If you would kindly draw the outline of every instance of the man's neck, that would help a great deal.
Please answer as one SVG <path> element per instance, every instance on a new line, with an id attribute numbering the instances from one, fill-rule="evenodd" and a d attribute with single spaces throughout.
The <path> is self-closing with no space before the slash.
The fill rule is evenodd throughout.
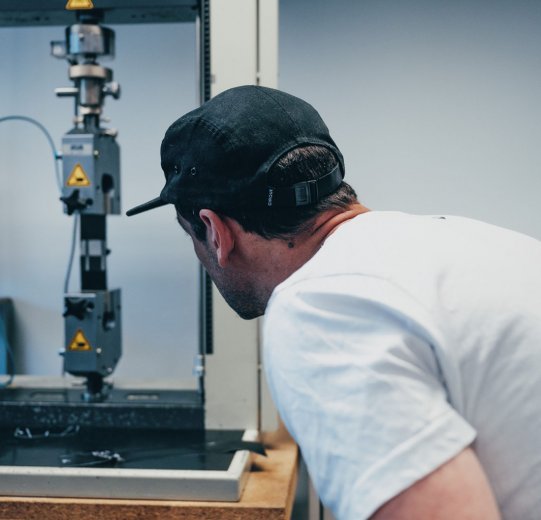
<path id="1" fill-rule="evenodd" d="M 370 210 L 359 203 L 352 205 L 347 210 L 339 212 L 332 212 L 330 211 L 323 214 L 316 219 L 314 225 L 310 234 L 317 237 L 319 245 L 314 253 L 321 247 L 327 237 L 331 235 L 334 231 L 344 223 L 363 213 L 369 212 Z"/>
<path id="2" fill-rule="evenodd" d="M 254 251 L 257 257 L 251 265 L 258 265 L 265 266 L 264 270 L 259 275 L 259 283 L 264 292 L 266 299 L 270 298 L 274 288 L 285 280 L 312 258 L 322 246 L 327 238 L 343 224 L 361 214 L 371 210 L 360 204 L 354 204 L 345 210 L 330 210 L 321 214 L 315 219 L 312 228 L 289 240 L 277 239 L 267 240 L 261 239 Z"/>

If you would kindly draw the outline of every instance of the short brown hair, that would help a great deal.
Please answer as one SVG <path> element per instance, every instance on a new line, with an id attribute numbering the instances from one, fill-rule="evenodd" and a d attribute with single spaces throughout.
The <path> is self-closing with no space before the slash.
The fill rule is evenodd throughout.
<path id="1" fill-rule="evenodd" d="M 258 209 L 230 209 L 216 211 L 220 215 L 229 217 L 237 221 L 246 232 L 253 232 L 267 239 L 277 238 L 288 239 L 308 229 L 315 216 L 325 211 L 336 208 L 345 209 L 357 201 L 356 193 L 346 182 L 342 182 L 336 191 L 321 199 L 317 204 L 310 206 L 300 206 L 291 208 L 273 207 Z M 309 145 L 295 148 L 279 158 L 268 172 L 269 185 L 278 187 L 285 186 L 290 186 L 298 182 L 317 179 L 330 172 L 338 163 L 337 159 L 331 150 L 323 146 L 315 145 Z M 191 211 L 177 206 L 177 213 L 190 224 L 197 239 L 202 241 L 206 240 L 206 227 L 199 217 L 198 213 L 201 208 L 195 208 Z"/>

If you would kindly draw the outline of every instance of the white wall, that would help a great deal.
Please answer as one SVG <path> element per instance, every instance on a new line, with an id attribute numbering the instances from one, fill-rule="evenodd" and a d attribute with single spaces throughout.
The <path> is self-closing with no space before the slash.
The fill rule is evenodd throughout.
<path id="1" fill-rule="evenodd" d="M 280 5 L 280 88 L 307 99 L 321 112 L 345 157 L 347 178 L 357 190 L 361 200 L 372 209 L 394 209 L 420 213 L 446 213 L 466 215 L 509 227 L 541 238 L 541 221 L 538 198 L 541 191 L 541 2 L 518 0 L 332 0 L 283 0 Z"/>
<path id="2" fill-rule="evenodd" d="M 63 214 L 57 191 L 49 148 L 36 128 L 16 122 L 0 125 L 0 295 L 14 297 L 20 334 L 17 343 L 19 371 L 35 374 L 59 374 L 62 363 L 56 353 L 63 345 L 62 297 L 72 220 Z M 178 228 L 172 207 L 131 218 L 114 216 L 109 218 L 109 287 L 122 287 L 123 311 L 124 354 L 116 374 L 120 377 L 190 377 L 197 344 L 197 269 L 190 242 Z M 123 89 L 121 100 L 107 100 L 105 114 L 112 118 L 111 126 L 118 128 L 121 148 L 123 210 L 157 195 L 164 184 L 159 162 L 159 146 L 165 129 L 177 117 L 196 106 L 195 24 L 114 27 L 117 37 L 117 57 L 104 65 L 111 66 Z M 18 113 L 34 117 L 48 127 L 58 146 L 61 137 L 71 126 L 72 100 L 54 98 L 53 88 L 69 85 L 67 63 L 49 57 L 49 40 L 63 38 L 63 27 L 44 28 L 0 28 L 0 115 Z M 71 288 L 77 290 L 79 282 L 76 271 Z"/>
<path id="3" fill-rule="evenodd" d="M 347 179 L 356 189 L 361 200 L 372 209 L 393 209 L 419 213 L 445 213 L 466 215 L 515 229 L 541 238 L 541 213 L 538 200 L 541 190 L 541 2 L 532 0 L 282 0 L 280 4 L 279 88 L 307 99 L 320 111 L 345 157 Z M 318 502 L 312 490 L 310 504 L 310 518 L 319 518 Z M 323 517 L 332 518 L 328 510 Z"/>

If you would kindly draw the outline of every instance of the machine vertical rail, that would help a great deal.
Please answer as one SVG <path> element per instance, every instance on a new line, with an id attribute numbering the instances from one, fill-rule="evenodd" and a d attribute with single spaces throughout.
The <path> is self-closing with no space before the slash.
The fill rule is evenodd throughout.
<path id="1" fill-rule="evenodd" d="M 199 289 L 200 293 L 199 304 L 200 325 L 199 338 L 199 362 L 197 363 L 199 380 L 199 389 L 204 403 L 204 390 L 205 386 L 204 382 L 205 372 L 205 356 L 213 353 L 212 291 L 212 280 L 201 264 L 199 267 Z M 199 102 L 202 104 L 210 99 L 210 94 L 211 90 L 210 85 L 211 81 L 210 66 L 210 9 L 209 0 L 201 0 L 199 17 L 197 22 L 198 38 L 199 75 L 198 79 L 199 83 Z"/>

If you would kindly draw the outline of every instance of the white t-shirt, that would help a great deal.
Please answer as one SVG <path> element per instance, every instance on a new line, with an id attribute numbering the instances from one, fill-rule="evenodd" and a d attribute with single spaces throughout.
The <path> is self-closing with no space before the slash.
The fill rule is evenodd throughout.
<path id="1" fill-rule="evenodd" d="M 275 289 L 267 308 L 264 330 L 265 367 L 273 396 L 284 422 L 300 446 L 317 491 L 338 519 L 358 520 L 371 516 L 379 507 L 472 444 L 489 480 L 505 519 L 541 519 L 541 241 L 481 222 L 458 217 L 415 216 L 396 212 L 367 212 L 342 225 L 329 237 L 314 257 Z"/>

